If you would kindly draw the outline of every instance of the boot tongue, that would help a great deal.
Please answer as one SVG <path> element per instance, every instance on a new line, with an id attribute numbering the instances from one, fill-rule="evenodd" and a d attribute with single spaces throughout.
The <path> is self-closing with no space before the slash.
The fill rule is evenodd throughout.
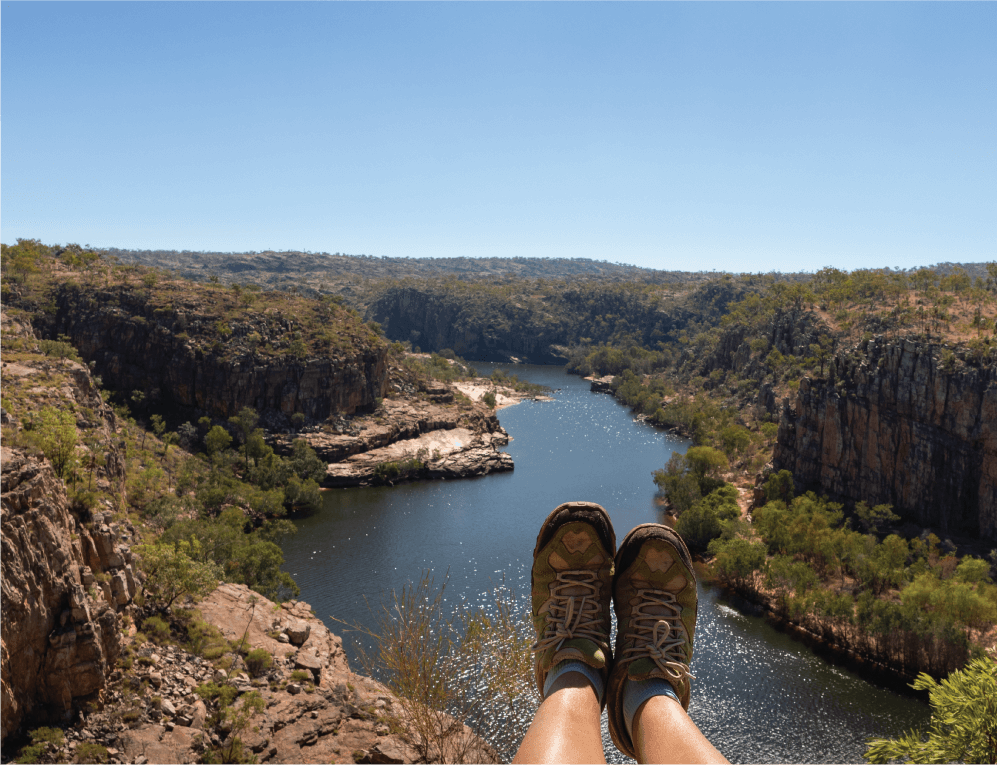
<path id="1" fill-rule="evenodd" d="M 576 598 L 576 604 L 581 597 L 588 596 L 594 596 L 594 592 L 592 588 L 581 585 L 571 585 L 558 588 L 558 594 L 563 596 L 574 597 Z"/>

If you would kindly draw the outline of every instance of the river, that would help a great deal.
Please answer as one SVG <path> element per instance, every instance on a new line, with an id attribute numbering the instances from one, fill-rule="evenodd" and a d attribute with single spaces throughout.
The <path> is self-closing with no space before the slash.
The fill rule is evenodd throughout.
<path id="1" fill-rule="evenodd" d="M 284 543 L 285 567 L 301 587 L 301 595 L 338 635 L 345 631 L 332 617 L 350 623 L 371 624 L 370 605 L 382 603 L 382 593 L 399 590 L 429 568 L 439 581 L 449 569 L 448 597 L 483 602 L 501 581 L 526 592 L 536 532 L 551 509 L 566 500 L 594 500 L 609 510 L 619 542 L 635 524 L 660 520 L 651 472 L 663 466 L 673 450 L 684 450 L 689 444 L 633 419 L 628 410 L 610 396 L 591 393 L 587 382 L 556 367 L 518 366 L 511 370 L 523 378 L 558 389 L 551 402 L 524 402 L 500 411 L 500 421 L 514 439 L 506 448 L 515 460 L 515 471 L 473 479 L 405 484 L 397 487 L 330 490 L 321 513 L 294 521 L 300 531 Z M 731 607 L 715 589 L 702 584 L 692 672 L 695 676 L 690 714 L 710 741 L 732 762 L 860 762 L 869 736 L 894 736 L 929 719 L 926 703 L 872 684 L 852 672 L 830 664 L 759 617 L 746 615 Z M 604 734 L 608 760 L 626 762 Z M 344 636 L 353 666 L 359 668 L 348 635 Z M 485 375 L 497 365 L 474 364 Z"/>

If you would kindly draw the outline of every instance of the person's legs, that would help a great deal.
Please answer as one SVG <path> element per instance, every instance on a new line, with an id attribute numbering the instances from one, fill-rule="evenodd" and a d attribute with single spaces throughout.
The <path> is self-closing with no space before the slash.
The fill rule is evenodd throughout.
<path id="1" fill-rule="evenodd" d="M 632 738 L 637 761 L 643 763 L 724 763 L 728 762 L 704 736 L 679 702 L 666 695 L 657 695 L 650 698 L 639 707 L 633 719 Z"/>
<path id="2" fill-rule="evenodd" d="M 532 649 L 536 655 L 535 676 L 543 701 L 513 762 L 604 762 L 599 720 L 605 697 L 605 685 L 611 661 L 610 640 L 611 614 L 610 609 L 615 535 L 607 512 L 595 503 L 573 502 L 561 505 L 549 515 L 538 534 L 532 571 L 532 611 L 537 640 Z"/>
<path id="3" fill-rule="evenodd" d="M 659 524 L 642 524 L 628 533 L 616 555 L 613 593 L 617 622 L 615 661 L 607 688 L 610 735 L 620 750 L 641 762 L 727 762 L 705 738 L 686 712 L 690 697 L 690 671 L 698 598 L 691 556 L 680 536 L 670 528 Z"/>
<path id="4" fill-rule="evenodd" d="M 590 681 L 583 675 L 577 672 L 567 672 L 559 677 L 551 686 L 516 754 L 513 763 L 605 763 L 600 727 L 601 705 Z"/>

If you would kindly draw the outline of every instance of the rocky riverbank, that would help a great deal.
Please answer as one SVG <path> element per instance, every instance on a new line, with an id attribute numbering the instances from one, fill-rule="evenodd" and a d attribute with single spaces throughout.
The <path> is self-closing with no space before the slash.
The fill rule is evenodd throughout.
<path id="1" fill-rule="evenodd" d="M 498 450 L 511 440 L 491 408 L 462 394 L 461 386 L 486 390 L 494 389 L 482 379 L 478 385 L 473 382 L 436 385 L 431 392 L 418 395 L 399 395 L 385 399 L 373 414 L 344 418 L 323 429 L 293 436 L 284 434 L 272 437 L 278 451 L 289 452 L 295 438 L 304 438 L 328 466 L 323 486 L 330 488 L 369 485 L 419 479 L 455 479 L 513 470 L 512 456 Z M 495 395 L 507 405 L 517 402 L 525 396 L 509 388 L 500 388 Z"/>
<path id="2" fill-rule="evenodd" d="M 206 623 L 217 629 L 233 648 L 210 661 L 170 641 L 151 642 L 136 636 L 134 626 L 125 641 L 132 667 L 113 671 L 101 703 L 94 703 L 65 734 L 64 743 L 45 752 L 51 761 L 72 761 L 82 752 L 104 751 L 111 763 L 192 763 L 201 761 L 209 750 L 226 750 L 238 736 L 244 753 L 263 763 L 389 763 L 441 761 L 440 752 L 416 733 L 402 703 L 382 684 L 350 670 L 340 638 L 328 630 L 303 601 L 275 604 L 241 585 L 223 584 L 196 607 Z M 471 762 L 497 762 L 494 752 L 466 728 L 463 734 L 472 750 Z M 258 709 L 233 727 L 233 716 L 223 710 L 240 710 L 257 694 L 262 701 Z M 264 671 L 253 671 L 249 652 L 261 649 L 274 658 Z"/>

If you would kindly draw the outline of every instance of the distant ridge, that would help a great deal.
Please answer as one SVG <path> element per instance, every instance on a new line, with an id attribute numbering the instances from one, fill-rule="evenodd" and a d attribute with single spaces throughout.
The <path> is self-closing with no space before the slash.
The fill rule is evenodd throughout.
<path id="1" fill-rule="evenodd" d="M 256 272 L 314 277 L 321 273 L 331 278 L 354 275 L 369 279 L 462 277 L 475 279 L 486 278 L 564 278 L 581 276 L 619 281 L 638 281 L 654 283 L 687 282 L 692 277 L 708 278 L 715 275 L 711 272 L 692 273 L 644 268 L 627 264 L 581 258 L 565 258 L 487 257 L 408 258 L 292 251 L 270 251 L 235 253 L 158 250 L 132 250 L 109 248 L 102 250 L 105 255 L 118 257 L 121 261 L 174 269 L 194 278 L 203 278 L 213 273 L 222 278 Z"/>
<path id="2" fill-rule="evenodd" d="M 650 269 L 623 263 L 583 258 L 471 257 L 411 258 L 300 251 L 218 252 L 210 251 L 142 250 L 107 248 L 100 250 L 107 256 L 117 257 L 122 263 L 135 263 L 174 270 L 187 278 L 205 280 L 213 275 L 225 282 L 255 281 L 275 287 L 297 285 L 304 288 L 320 289 L 322 280 L 332 283 L 353 277 L 365 280 L 443 278 L 450 276 L 471 280 L 588 278 L 619 282 L 639 282 L 651 284 L 694 284 L 721 276 L 724 272 Z M 949 273 L 956 268 L 963 268 L 971 278 L 987 276 L 985 263 L 946 263 L 930 266 L 941 273 Z M 806 272 L 781 273 L 767 272 L 780 280 L 801 282 L 813 276 Z M 754 271 L 728 273 L 763 273 Z"/>

